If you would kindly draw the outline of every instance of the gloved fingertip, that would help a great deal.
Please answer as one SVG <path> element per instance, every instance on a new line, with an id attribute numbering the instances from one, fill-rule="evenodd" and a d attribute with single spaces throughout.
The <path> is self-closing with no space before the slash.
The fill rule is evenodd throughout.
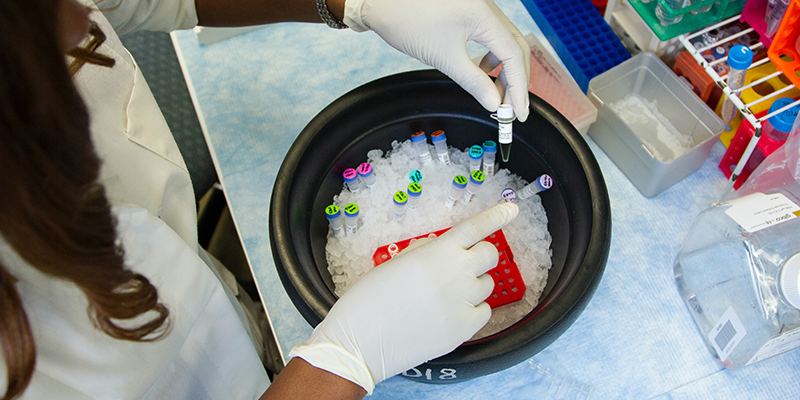
<path id="1" fill-rule="evenodd" d="M 527 119 L 529 115 L 529 110 L 527 106 L 525 107 L 520 107 L 517 109 L 515 109 L 515 114 L 518 121 L 524 123 Z"/>
<path id="2" fill-rule="evenodd" d="M 510 202 L 497 204 L 493 208 L 497 210 L 499 222 L 504 226 L 509 223 L 515 219 L 519 212 L 519 208 L 517 204 Z"/>

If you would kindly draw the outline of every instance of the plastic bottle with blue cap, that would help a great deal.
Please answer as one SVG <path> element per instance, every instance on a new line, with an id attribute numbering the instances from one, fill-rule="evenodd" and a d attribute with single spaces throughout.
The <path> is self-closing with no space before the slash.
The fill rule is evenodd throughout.
<path id="1" fill-rule="evenodd" d="M 482 143 L 483 157 L 483 171 L 486 176 L 490 177 L 494 175 L 495 161 L 497 150 L 497 145 L 493 140 L 488 140 Z"/>
<path id="2" fill-rule="evenodd" d="M 745 79 L 747 69 L 752 65 L 753 57 L 753 53 L 751 49 L 745 46 L 737 45 L 730 49 L 728 56 L 728 65 L 729 69 L 726 83 L 730 90 L 734 91 L 742 87 Z M 723 101 L 722 112 L 723 121 L 727 124 L 736 116 L 738 110 L 729 98 L 725 96 Z M 733 93 L 734 96 L 739 97 L 739 93 Z"/>
<path id="3" fill-rule="evenodd" d="M 762 138 L 767 137 L 772 140 L 778 142 L 785 142 L 787 139 L 794 123 L 797 117 L 800 106 L 796 106 L 778 113 L 762 123 Z M 746 165 L 750 171 L 754 171 L 766 157 L 760 149 L 756 147 Z M 768 113 L 771 114 L 795 102 L 792 98 L 779 98 L 773 102 L 769 109 Z"/>

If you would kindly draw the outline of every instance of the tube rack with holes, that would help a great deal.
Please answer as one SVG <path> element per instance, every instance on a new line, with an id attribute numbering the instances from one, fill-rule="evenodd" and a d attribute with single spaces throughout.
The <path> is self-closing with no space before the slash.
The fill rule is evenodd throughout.
<path id="1" fill-rule="evenodd" d="M 691 40 L 697 38 L 714 29 L 720 29 L 740 19 L 741 15 L 737 15 L 690 34 L 680 35 L 678 39 L 695 60 L 723 91 L 723 95 L 727 97 L 741 113 L 743 118 L 749 122 L 755 129 L 755 133 L 750 141 L 732 173 L 725 188 L 718 199 L 721 200 L 730 192 L 754 150 L 762 134 L 762 122 L 788 109 L 800 104 L 800 100 L 794 102 L 771 113 L 758 117 L 751 111 L 751 107 L 764 101 L 778 99 L 781 95 L 796 87 L 793 83 L 772 93 L 746 104 L 736 95 L 742 91 L 756 86 L 782 74 L 780 70 L 748 84 L 736 90 L 731 90 L 725 82 L 726 71 L 721 76 L 714 70 L 714 66 L 727 62 L 727 56 L 715 60 L 710 63 L 703 58 L 703 52 L 736 40 L 739 37 L 755 31 L 750 27 L 732 35 L 720 38 L 713 43 L 696 49 Z M 765 57 L 753 62 L 749 70 L 770 62 L 769 58 Z M 754 54 L 765 46 L 761 42 L 757 42 L 749 46 Z"/>
<path id="2" fill-rule="evenodd" d="M 514 260 L 514 256 L 502 230 L 498 230 L 485 238 L 484 240 L 492 244 L 497 248 L 499 255 L 498 264 L 486 273 L 494 279 L 494 287 L 492 293 L 485 301 L 490 307 L 494 308 L 521 300 L 524 295 L 526 287 L 518 267 Z M 376 267 L 384 262 L 389 260 L 398 254 L 416 240 L 428 237 L 433 238 L 437 237 L 451 228 L 444 229 L 379 247 L 373 254 L 373 262 Z"/>

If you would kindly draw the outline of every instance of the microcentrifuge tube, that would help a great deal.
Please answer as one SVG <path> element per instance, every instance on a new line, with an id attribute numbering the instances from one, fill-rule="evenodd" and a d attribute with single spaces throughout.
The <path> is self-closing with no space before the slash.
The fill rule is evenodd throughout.
<path id="1" fill-rule="evenodd" d="M 347 233 L 355 233 L 357 229 L 358 225 L 359 213 L 359 208 L 357 204 L 353 203 L 349 203 L 344 207 L 345 213 L 345 224 Z"/>
<path id="2" fill-rule="evenodd" d="M 495 160 L 497 149 L 496 141 L 488 140 L 482 144 L 483 156 L 483 171 L 486 176 L 490 177 L 494 175 Z"/>
<path id="3" fill-rule="evenodd" d="M 394 220 L 401 221 L 405 216 L 406 211 L 406 207 L 408 200 L 408 195 L 403 191 L 396 191 L 393 197 L 394 209 Z"/>
<path id="4" fill-rule="evenodd" d="M 453 179 L 452 183 L 451 188 L 446 201 L 446 205 L 448 208 L 453 206 L 456 200 L 461 197 L 467 185 L 467 178 L 461 175 L 456 175 Z"/>
<path id="5" fill-rule="evenodd" d="M 334 204 L 327 206 L 325 210 L 327 219 L 335 237 L 340 238 L 345 236 L 345 232 L 343 224 L 343 217 L 339 207 Z"/>
<path id="6" fill-rule="evenodd" d="M 500 149 L 503 162 L 508 162 L 510 155 L 511 144 L 513 139 L 512 124 L 515 118 L 512 106 L 507 104 L 501 104 L 496 113 L 491 116 L 498 121 L 498 141 L 500 145 Z"/>
<path id="7" fill-rule="evenodd" d="M 370 163 L 362 163 L 357 170 L 359 176 L 364 182 L 369 189 L 374 186 L 376 182 L 376 178 L 373 172 L 373 169 Z"/>
<path id="8" fill-rule="evenodd" d="M 422 192 L 422 186 L 418 183 L 414 182 L 409 184 L 407 189 L 408 197 L 408 201 L 407 205 L 408 209 L 415 209 L 419 202 Z"/>
<path id="9" fill-rule="evenodd" d="M 445 132 L 441 130 L 437 130 L 431 134 L 431 138 L 436 150 L 439 161 L 446 165 L 450 165 L 450 160 L 449 153 L 446 141 L 446 137 Z"/>
<path id="10" fill-rule="evenodd" d="M 417 169 L 413 169 L 409 174 L 409 178 L 412 183 L 419 183 L 422 179 L 422 172 Z"/>
<path id="11" fill-rule="evenodd" d="M 469 181 L 466 187 L 462 200 L 465 204 L 469 203 L 474 195 L 480 190 L 485 179 L 485 175 L 481 171 L 477 170 L 478 171 L 473 171 L 470 175 Z"/>
<path id="12" fill-rule="evenodd" d="M 515 202 L 517 197 L 516 191 L 514 189 L 510 188 L 505 188 L 501 193 L 501 202 L 505 203 L 506 202 Z"/>
<path id="13" fill-rule="evenodd" d="M 360 183 L 357 171 L 353 168 L 349 168 L 343 171 L 343 176 L 349 190 L 353 193 L 357 193 L 360 188 Z"/>
<path id="14" fill-rule="evenodd" d="M 478 145 L 470 146 L 468 153 L 470 158 L 470 171 L 482 170 L 481 169 L 483 155 L 483 151 L 482 147 Z"/>
<path id="15" fill-rule="evenodd" d="M 413 133 L 411 138 L 414 146 L 419 156 L 420 160 L 423 165 L 430 163 L 432 159 L 428 145 L 426 136 L 423 130 Z"/>
<path id="16" fill-rule="evenodd" d="M 543 174 L 534 181 L 526 186 L 517 194 L 520 199 L 525 199 L 534 195 L 538 193 L 546 190 L 552 187 L 553 181 L 551 177 L 547 174 Z"/>

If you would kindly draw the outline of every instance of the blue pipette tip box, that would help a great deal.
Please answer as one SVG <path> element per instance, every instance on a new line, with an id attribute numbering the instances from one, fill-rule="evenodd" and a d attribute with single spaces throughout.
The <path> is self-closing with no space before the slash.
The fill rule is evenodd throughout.
<path id="1" fill-rule="evenodd" d="M 632 57 L 630 53 L 611 29 L 590 0 L 521 0 L 523 4 L 548 40 L 582 91 L 587 94 L 589 80 Z"/>

